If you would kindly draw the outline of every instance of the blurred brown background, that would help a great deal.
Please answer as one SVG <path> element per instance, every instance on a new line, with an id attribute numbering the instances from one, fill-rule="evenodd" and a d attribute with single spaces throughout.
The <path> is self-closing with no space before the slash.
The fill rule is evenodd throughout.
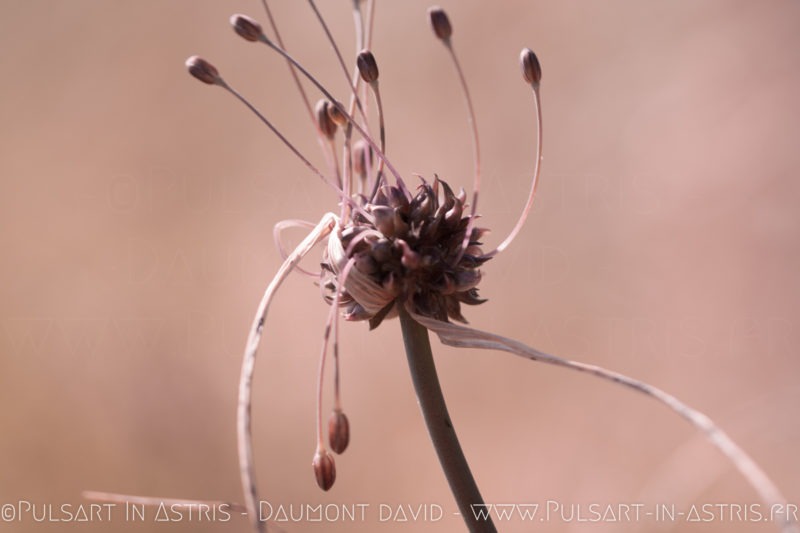
<path id="1" fill-rule="evenodd" d="M 85 489 L 174 497 L 240 500 L 234 421 L 240 354 L 258 297 L 279 265 L 270 230 L 282 218 L 317 219 L 336 204 L 333 195 L 233 99 L 186 76 L 182 61 L 195 52 L 208 58 L 316 162 L 323 164 L 312 131 L 281 59 L 231 33 L 226 17 L 240 11 L 265 20 L 259 1 L 36 1 L 3 3 L 0 25 L 0 250 L 0 503 L 78 504 Z M 618 2 L 444 2 L 455 25 L 454 41 L 472 88 L 484 150 L 485 183 L 480 209 L 495 245 L 513 225 L 529 185 L 535 136 L 531 95 L 518 74 L 517 55 L 523 45 L 535 49 L 543 65 L 545 158 L 537 207 L 517 242 L 487 267 L 481 293 L 491 301 L 467 312 L 472 325 L 523 340 L 541 349 L 619 370 L 662 387 L 712 416 L 760 462 L 795 504 L 800 503 L 798 348 L 800 344 L 800 197 L 799 4 L 793 1 Z M 591 378 L 518 360 L 508 354 L 448 349 L 433 343 L 453 418 L 484 495 L 489 503 L 656 503 L 757 502 L 751 487 L 683 421 L 650 400 Z M 345 324 L 342 343 L 344 404 L 352 426 L 351 448 L 337 462 L 339 476 L 333 491 L 321 494 L 313 480 L 315 369 L 327 309 L 310 280 L 291 277 L 272 308 L 256 376 L 254 413 L 256 458 L 264 499 L 277 504 L 370 504 L 366 521 L 284 524 L 286 531 L 460 531 L 462 527 L 417 409 L 395 320 L 368 334 L 364 324 Z M 390 157 L 404 174 L 439 175 L 454 185 L 471 186 L 471 148 L 461 96 L 447 55 L 426 26 L 426 1 L 378 2 L 374 48 L 381 70 Z M 341 96 L 344 80 L 306 3 L 275 0 L 274 9 L 288 47 Z M 503 531 L 774 531 L 765 523 L 578 523 L 503 523 Z M 132 524 L 117 512 L 111 524 L 0 522 L 0 531 L 246 531 L 239 516 L 226 523 Z M 447 515 L 437 522 L 381 522 L 378 505 L 441 505 Z M 320 5 L 348 57 L 353 51 L 351 4 L 343 0 Z"/>

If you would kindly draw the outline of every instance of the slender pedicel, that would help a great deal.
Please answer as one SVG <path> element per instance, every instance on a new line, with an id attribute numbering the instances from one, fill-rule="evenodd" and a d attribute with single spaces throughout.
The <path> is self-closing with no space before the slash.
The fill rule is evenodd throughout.
<path id="1" fill-rule="evenodd" d="M 366 122 L 366 113 L 362 106 L 357 93 L 358 90 L 356 84 L 351 82 L 350 74 L 342 55 L 325 21 L 313 0 L 308 0 L 311 7 L 319 21 L 326 35 L 327 39 L 331 45 L 342 69 L 355 99 L 355 103 L 359 111 Z"/>
<path id="2" fill-rule="evenodd" d="M 279 130 L 244 97 L 232 87 L 225 82 L 214 66 L 198 56 L 192 56 L 186 60 L 186 66 L 190 74 L 204 83 L 221 87 L 233 95 L 261 120 L 307 167 L 333 189 L 342 200 L 368 219 L 372 219 L 372 215 L 366 212 L 361 206 L 348 196 L 344 195 L 342 190 L 318 169 L 306 158 L 295 147 Z"/>
<path id="3" fill-rule="evenodd" d="M 340 274 L 325 326 L 318 373 L 317 396 L 317 446 L 313 463 L 318 484 L 325 492 L 331 488 L 335 480 L 335 467 L 333 457 L 327 452 L 323 435 L 322 409 L 323 401 L 323 381 L 328 345 L 332 329 L 338 315 L 339 304 L 344 284 L 348 275 L 356 260 L 352 257 L 346 264 Z M 335 410 L 341 411 L 340 398 L 338 388 L 339 380 L 338 357 L 338 341 L 334 345 L 334 353 L 336 365 L 335 374 L 335 384 L 336 388 L 335 401 Z M 337 453 L 342 453 L 348 444 L 338 435 L 330 436 L 330 422 L 329 425 L 329 438 L 333 442 L 332 447 Z M 330 465 L 332 475 L 322 476 Z M 342 432 L 344 428 L 336 428 L 335 432 Z M 349 424 L 346 435 L 349 439 Z"/>
<path id="4" fill-rule="evenodd" d="M 362 50 L 357 57 L 357 66 L 361 77 L 370 87 L 375 97 L 378 110 L 380 145 L 381 151 L 386 155 L 386 144 L 384 114 L 378 80 L 379 74 L 377 63 L 371 51 L 367 50 Z M 383 160 L 380 160 L 372 192 L 369 197 L 370 201 L 373 201 L 379 189 L 383 184 Z"/>
<path id="5" fill-rule="evenodd" d="M 291 62 L 287 61 L 286 62 L 295 85 L 306 109 L 310 119 L 314 127 L 318 142 L 325 158 L 330 172 L 337 176 L 337 181 L 341 181 L 337 158 L 335 150 L 331 150 L 326 142 L 323 134 L 319 128 L 312 109 L 310 101 L 294 67 Z M 276 23 L 270 8 L 266 0 L 261 0 L 276 41 L 280 47 L 286 49 L 284 45 Z"/>
<path id="6" fill-rule="evenodd" d="M 540 64 L 534 52 L 526 48 L 520 53 L 520 64 L 524 80 L 530 85 L 533 90 L 537 124 L 537 146 L 534 173 L 529 194 L 524 208 L 516 224 L 507 237 L 498 245 L 496 249 L 487 253 L 485 257 L 492 257 L 500 253 L 511 243 L 521 230 L 532 208 L 540 174 L 542 155 L 542 122 L 540 92 L 539 88 L 542 74 Z"/>
<path id="7" fill-rule="evenodd" d="M 440 39 L 449 52 L 453 64 L 456 70 L 467 107 L 468 119 L 471 129 L 473 145 L 474 165 L 474 177 L 472 202 L 468 227 L 457 261 L 463 256 L 469 243 L 469 238 L 476 216 L 481 180 L 481 168 L 480 145 L 476 119 L 470 93 L 460 63 L 457 58 L 451 39 L 452 35 L 452 26 L 446 12 L 440 7 L 436 6 L 430 8 L 428 12 L 430 23 L 435 35 Z"/>
<path id="8" fill-rule="evenodd" d="M 402 177 L 396 169 L 381 151 L 369 134 L 354 119 L 345 109 L 343 105 L 335 99 L 331 93 L 309 72 L 287 52 L 269 39 L 262 31 L 259 36 L 258 40 L 268 46 L 287 60 L 292 62 L 295 67 L 330 100 L 330 102 L 342 112 L 350 123 L 369 144 L 375 151 L 377 156 L 382 160 L 393 175 L 399 184 L 405 187 Z M 260 29 L 260 25 L 252 19 L 244 15 L 237 14 L 230 18 L 235 29 L 237 25 L 254 25 Z M 244 36 L 237 30 L 240 35 Z"/>
<path id="9" fill-rule="evenodd" d="M 314 112 L 316 117 L 317 126 L 319 130 L 328 142 L 328 151 L 331 155 L 338 185 L 340 189 L 343 188 L 341 174 L 339 170 L 338 159 L 336 155 L 335 135 L 337 130 L 337 123 L 330 118 L 329 109 L 332 107 L 328 101 L 324 99 L 320 99 L 315 106 Z"/>

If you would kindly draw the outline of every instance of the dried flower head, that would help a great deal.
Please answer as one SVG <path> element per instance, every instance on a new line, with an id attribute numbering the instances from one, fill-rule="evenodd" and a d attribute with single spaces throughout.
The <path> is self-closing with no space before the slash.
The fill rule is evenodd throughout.
<path id="1" fill-rule="evenodd" d="M 477 286 L 481 279 L 480 266 L 489 259 L 482 252 L 479 240 L 482 230 L 473 229 L 466 251 L 460 250 L 471 218 L 464 215 L 466 193 L 455 195 L 448 184 L 436 178 L 432 185 L 423 181 L 413 197 L 400 186 L 382 186 L 373 200 L 364 203 L 363 208 L 370 218 L 356 212 L 348 225 L 329 237 L 323 264 L 325 271 L 323 287 L 328 290 L 327 300 L 333 303 L 333 295 L 339 287 L 336 281 L 349 261 L 353 263 L 341 292 L 339 304 L 345 308 L 345 318 L 352 320 L 369 320 L 372 329 L 392 312 L 396 301 L 411 306 L 415 313 L 445 321 L 449 319 L 466 322 L 461 313 L 461 304 L 475 305 L 486 301 L 478 297 Z"/>
<path id="2" fill-rule="evenodd" d="M 236 33 L 249 41 L 259 41 L 286 59 L 326 157 L 327 171 L 320 171 L 253 105 L 221 79 L 215 67 L 194 55 L 186 63 L 191 75 L 203 82 L 223 87 L 252 110 L 312 172 L 337 194 L 338 212 L 324 214 L 318 222 L 281 221 L 275 228 L 276 241 L 285 261 L 261 298 L 246 346 L 239 391 L 238 430 L 240 463 L 246 508 L 257 531 L 264 526 L 257 519 L 257 495 L 250 437 L 250 395 L 255 358 L 271 300 L 280 285 L 317 244 L 325 243 L 320 272 L 302 271 L 316 278 L 330 309 L 323 336 L 317 400 L 317 447 L 312 463 L 317 483 L 324 491 L 333 487 L 337 469 L 323 437 L 322 398 L 324 368 L 331 337 L 335 365 L 333 413 L 328 422 L 328 441 L 333 452 L 342 453 L 349 443 L 349 421 L 342 411 L 339 384 L 338 332 L 339 315 L 350 321 L 369 321 L 370 329 L 399 314 L 411 363 L 412 351 L 427 343 L 427 330 L 436 333 L 442 342 L 454 346 L 502 350 L 533 360 L 585 372 L 656 398 L 709 435 L 710 439 L 751 482 L 768 504 L 786 501 L 754 461 L 706 417 L 662 390 L 615 372 L 549 355 L 507 338 L 452 323 L 465 321 L 461 306 L 484 303 L 478 294 L 482 265 L 505 250 L 520 231 L 531 210 L 539 176 L 542 147 L 540 93 L 541 67 L 534 52 L 526 48 L 519 54 L 523 77 L 533 90 L 537 131 L 537 140 L 530 192 L 517 222 L 506 238 L 490 251 L 484 252 L 482 238 L 488 230 L 476 227 L 481 171 L 478 129 L 467 84 L 452 43 L 452 24 L 443 9 L 435 7 L 428 11 L 431 28 L 449 52 L 465 98 L 473 145 L 474 173 L 471 199 L 461 187 L 458 193 L 437 175 L 410 188 L 388 158 L 382 101 L 378 83 L 378 68 L 367 38 L 373 34 L 361 12 L 361 1 L 354 2 L 359 51 L 351 74 L 313 0 L 308 2 L 316 15 L 345 74 L 349 91 L 341 101 L 286 51 L 265 0 L 274 40 L 266 38 L 259 23 L 241 14 L 230 18 Z M 464 517 L 472 529 L 470 505 L 481 499 L 451 428 L 452 436 L 437 437 L 431 423 L 429 428 L 440 457 L 460 453 L 462 462 L 442 461 Z M 438 384 L 429 352 L 429 372 L 412 372 L 423 410 Z M 284 229 L 299 226 L 312 229 L 290 254 L 286 252 L 280 237 Z M 369 95 L 376 100 L 378 135 L 372 133 L 366 111 Z M 313 84 L 323 97 L 312 110 L 300 77 Z M 446 417 L 439 427 L 450 425 L 441 396 L 437 405 Z M 413 339 L 420 330 L 425 333 L 422 344 Z M 423 379 L 432 379 L 431 388 L 417 384 Z M 342 149 L 341 167 L 336 150 Z M 343 134 L 336 140 L 337 125 Z"/>

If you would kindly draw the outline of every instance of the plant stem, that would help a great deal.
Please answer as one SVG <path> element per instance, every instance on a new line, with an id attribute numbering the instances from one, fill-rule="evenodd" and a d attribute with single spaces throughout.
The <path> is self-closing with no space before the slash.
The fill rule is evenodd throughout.
<path id="1" fill-rule="evenodd" d="M 438 378 L 433 358 L 427 329 L 411 318 L 403 305 L 397 303 L 404 342 L 410 370 L 419 404 L 429 433 L 441 465 L 457 503 L 461 514 L 471 532 L 490 533 L 497 531 L 489 515 L 476 517 L 476 514 L 487 511 L 481 495 L 459 443 L 455 430 L 449 416 Z"/>

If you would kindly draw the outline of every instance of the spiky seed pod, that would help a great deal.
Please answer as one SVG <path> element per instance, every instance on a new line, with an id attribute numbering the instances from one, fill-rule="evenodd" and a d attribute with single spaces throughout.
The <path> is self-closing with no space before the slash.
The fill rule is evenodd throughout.
<path id="1" fill-rule="evenodd" d="M 217 70 L 215 67 L 205 60 L 196 55 L 190 57 L 186 60 L 185 64 L 190 74 L 197 79 L 207 84 L 215 84 L 220 83 L 221 79 Z"/>
<path id="2" fill-rule="evenodd" d="M 362 79 L 368 83 L 374 83 L 379 78 L 379 72 L 376 60 L 371 51 L 367 50 L 362 50 L 357 57 L 357 66 Z"/>
<path id="3" fill-rule="evenodd" d="M 332 455 L 325 450 L 318 450 L 313 459 L 312 464 L 318 485 L 322 490 L 327 491 L 332 487 L 335 481 L 336 475 L 335 463 Z"/>
<path id="4" fill-rule="evenodd" d="M 521 51 L 520 58 L 520 64 L 525 81 L 534 86 L 538 86 L 540 82 L 542 74 L 540 64 L 536 55 L 532 50 L 526 48 Z"/>
<path id="5" fill-rule="evenodd" d="M 260 40 L 264 34 L 262 28 L 258 22 L 248 16 L 240 14 L 236 14 L 230 17 L 230 22 L 237 34 L 246 40 L 252 42 L 256 42 Z"/>
<path id="6" fill-rule="evenodd" d="M 338 454 L 342 454 L 346 449 L 349 443 L 349 421 L 345 414 L 340 409 L 335 409 L 331 414 L 328 421 L 329 439 L 330 446 L 333 451 Z"/>
<path id="7" fill-rule="evenodd" d="M 337 129 L 337 125 L 331 118 L 329 113 L 330 103 L 324 99 L 320 99 L 315 106 L 315 112 L 318 125 L 322 133 L 330 140 L 334 138 Z"/>
<path id="8" fill-rule="evenodd" d="M 436 36 L 443 41 L 449 40 L 452 34 L 452 27 L 445 11 L 440 6 L 434 6 L 428 9 L 428 13 L 431 26 Z"/>
<path id="9" fill-rule="evenodd" d="M 383 319 L 395 312 L 395 302 L 409 302 L 415 313 L 444 321 L 453 320 L 465 322 L 460 310 L 461 304 L 474 305 L 484 302 L 478 296 L 477 286 L 481 278 L 480 266 L 490 258 L 484 256 L 477 239 L 470 237 L 466 251 L 461 249 L 470 218 L 465 212 L 465 195 L 456 196 L 448 185 L 437 178 L 432 185 L 422 181 L 415 196 L 397 186 L 383 186 L 371 201 L 364 204 L 365 211 L 372 216 L 371 221 L 356 213 L 341 233 L 330 236 L 323 260 L 325 274 L 321 285 L 326 292 L 326 300 L 331 302 L 336 288 L 336 276 L 350 258 L 355 258 L 355 267 L 350 270 L 340 300 L 347 320 L 369 320 L 372 328 L 377 327 Z M 479 236 L 482 232 L 473 230 L 471 236 Z M 350 255 L 344 256 L 352 244 Z"/>

